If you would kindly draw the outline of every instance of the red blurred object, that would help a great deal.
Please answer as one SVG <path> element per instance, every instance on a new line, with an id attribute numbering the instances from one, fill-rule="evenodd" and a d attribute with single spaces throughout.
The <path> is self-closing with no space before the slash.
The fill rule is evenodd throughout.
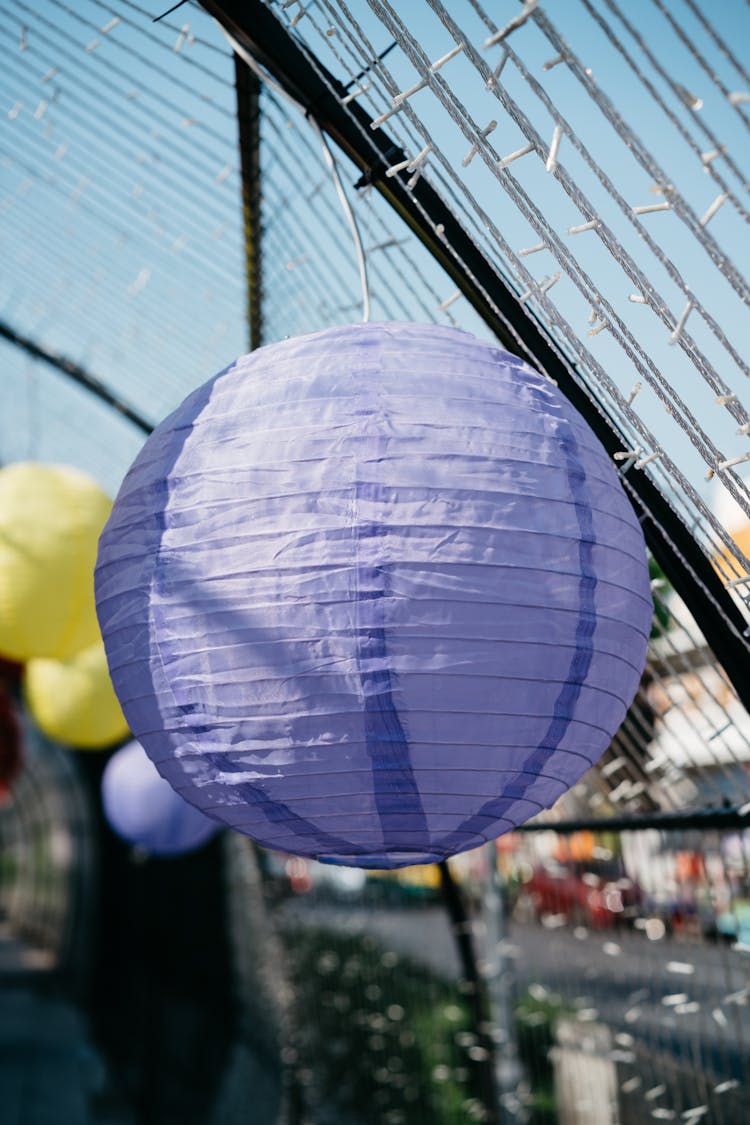
<path id="1" fill-rule="evenodd" d="M 706 876 L 704 858 L 700 853 L 688 851 L 679 851 L 675 857 L 675 872 L 678 882 L 694 885 L 705 881 Z"/>
<path id="2" fill-rule="evenodd" d="M 537 917 L 544 915 L 564 915 L 570 923 L 586 925 L 596 929 L 606 929 L 633 920 L 639 913 L 643 897 L 641 888 L 627 876 L 617 861 L 601 861 L 592 859 L 584 863 L 548 861 L 534 869 L 526 889 L 531 898 Z"/>
<path id="3" fill-rule="evenodd" d="M 5 801 L 9 795 L 22 767 L 22 739 L 20 726 L 13 701 L 5 684 L 0 680 L 0 803 Z"/>
<path id="4" fill-rule="evenodd" d="M 286 861 L 285 870 L 289 880 L 291 889 L 295 893 L 308 893 L 312 888 L 312 879 L 308 863 L 303 857 L 291 857 Z"/>

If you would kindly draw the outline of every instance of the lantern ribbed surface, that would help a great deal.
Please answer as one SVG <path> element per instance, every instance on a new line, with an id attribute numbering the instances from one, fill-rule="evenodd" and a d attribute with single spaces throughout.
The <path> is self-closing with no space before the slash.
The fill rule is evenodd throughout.
<path id="1" fill-rule="evenodd" d="M 98 610 L 112 678 L 130 728 L 173 788 L 204 811 L 272 848 L 340 863 L 382 868 L 438 860 L 494 838 L 554 803 L 606 749 L 637 689 L 645 658 L 652 608 L 643 536 L 615 470 L 594 434 L 556 387 L 510 353 L 455 329 L 398 322 L 338 327 L 265 347 L 239 360 L 192 394 L 150 437 L 127 476 L 100 542 L 96 579 Z"/>

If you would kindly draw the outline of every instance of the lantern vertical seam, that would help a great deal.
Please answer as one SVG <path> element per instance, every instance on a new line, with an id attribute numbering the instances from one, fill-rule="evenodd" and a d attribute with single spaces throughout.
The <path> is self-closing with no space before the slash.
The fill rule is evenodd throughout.
<path id="1" fill-rule="evenodd" d="M 485 803 L 478 812 L 465 819 L 459 827 L 438 843 L 437 847 L 450 853 L 455 842 L 470 832 L 481 833 L 486 820 L 502 817 L 514 803 L 524 798 L 534 780 L 542 774 L 543 766 L 560 746 L 572 719 L 571 709 L 579 697 L 591 666 L 593 655 L 593 635 L 596 627 L 595 606 L 596 575 L 592 566 L 593 552 L 596 540 L 584 466 L 578 455 L 578 446 L 573 429 L 567 420 L 560 420 L 560 446 L 565 457 L 567 477 L 574 503 L 579 531 L 579 559 L 580 565 L 578 621 L 575 634 L 576 647 L 570 663 L 568 676 L 555 701 L 552 719 L 538 747 L 523 764 L 526 775 L 510 796 L 498 796 Z"/>
<path id="2" fill-rule="evenodd" d="M 397 846 L 398 830 L 394 832 L 390 824 L 394 815 L 413 818 L 414 830 L 423 836 L 424 845 L 414 845 L 415 850 L 430 850 L 426 816 L 411 762 L 408 743 L 393 695 L 393 680 L 388 661 L 385 603 L 389 593 L 389 582 L 385 561 L 379 558 L 376 565 L 361 565 L 358 550 L 360 540 L 368 536 L 373 540 L 383 536 L 385 530 L 382 523 L 359 524 L 359 503 L 364 498 L 381 505 L 385 495 L 384 486 L 371 482 L 367 484 L 360 480 L 360 466 L 357 462 L 355 472 L 352 520 L 355 556 L 356 659 L 364 706 L 364 730 L 367 754 L 371 761 L 375 806 L 380 821 L 384 851 Z M 381 400 L 375 439 L 377 461 L 382 460 L 385 428 L 385 410 Z M 365 636 L 359 625 L 359 610 L 363 601 L 372 602 L 373 620 Z M 368 420 L 377 417 L 372 407 L 365 416 Z M 370 669 L 362 666 L 366 660 Z"/>

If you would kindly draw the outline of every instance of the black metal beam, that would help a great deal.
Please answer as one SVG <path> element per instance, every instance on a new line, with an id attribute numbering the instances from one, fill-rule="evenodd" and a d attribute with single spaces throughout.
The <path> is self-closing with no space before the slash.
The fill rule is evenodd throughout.
<path id="1" fill-rule="evenodd" d="M 250 351 L 261 346 L 263 333 L 262 322 L 262 250 L 261 227 L 260 106 L 260 81 L 242 61 L 235 55 L 235 77 L 241 170 L 246 269 L 247 311 Z"/>
<path id="2" fill-rule="evenodd" d="M 621 832 L 654 829 L 665 831 L 719 829 L 750 829 L 750 810 L 743 806 L 727 808 L 703 809 L 689 811 L 663 812 L 645 811 L 634 814 L 607 817 L 571 819 L 559 822 L 533 821 L 519 826 L 513 831 L 526 833 L 553 831 L 563 836 L 582 831 L 604 832 L 617 831 Z"/>
<path id="3" fill-rule="evenodd" d="M 483 1121 L 490 1125 L 500 1125 L 500 1099 L 497 1078 L 497 1054 L 494 1041 L 488 1031 L 492 1021 L 492 1010 L 486 980 L 481 974 L 472 930 L 467 898 L 456 881 L 447 862 L 442 860 L 438 865 L 442 900 L 450 921 L 456 951 L 461 968 L 461 977 L 466 990 L 466 1001 L 472 1012 L 472 1020 L 482 1054 L 474 1063 L 478 1087 L 484 1111 Z"/>
<path id="4" fill-rule="evenodd" d="M 50 350 L 18 332 L 5 322 L 0 320 L 0 337 L 26 352 L 35 359 L 42 361 L 82 387 L 115 410 L 145 433 L 150 434 L 154 427 L 144 416 L 121 400 L 99 379 L 68 358 Z"/>
<path id="5" fill-rule="evenodd" d="M 617 425 L 602 403 L 595 404 L 583 388 L 580 373 L 574 378 L 559 357 L 544 329 L 496 272 L 439 195 L 422 176 L 410 192 L 401 174 L 386 178 L 385 169 L 407 157 L 382 128 L 370 130 L 370 116 L 354 101 L 343 107 L 344 86 L 317 61 L 313 66 L 307 53 L 260 0 L 201 0 L 203 5 L 307 111 L 362 172 L 360 184 L 369 183 L 386 199 L 449 275 L 498 339 L 513 352 L 519 347 L 513 331 L 587 421 L 610 455 L 627 447 Z M 686 602 L 746 708 L 750 711 L 750 649 L 744 636 L 745 620 L 691 533 L 647 475 L 633 467 L 626 476 L 630 498 L 642 524 L 648 545 L 674 589 Z M 513 328 L 509 333 L 503 316 Z"/>

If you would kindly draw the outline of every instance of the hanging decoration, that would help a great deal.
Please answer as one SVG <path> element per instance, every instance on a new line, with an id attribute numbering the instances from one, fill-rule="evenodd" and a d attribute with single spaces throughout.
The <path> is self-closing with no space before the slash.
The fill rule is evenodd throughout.
<path id="1" fill-rule="evenodd" d="M 123 740 L 130 731 L 110 680 L 103 644 L 99 641 L 66 661 L 43 659 L 30 660 L 25 666 L 22 679 L 23 698 L 31 717 L 42 732 L 55 741 L 80 749 L 99 749 Z"/>
<path id="2" fill-rule="evenodd" d="M 138 846 L 155 856 L 175 856 L 196 849 L 216 834 L 219 826 L 181 798 L 159 774 L 139 743 L 134 741 L 119 749 L 108 762 L 102 777 L 102 799 L 105 816 L 112 830 L 128 843 Z"/>
<path id="3" fill-rule="evenodd" d="M 111 509 L 111 501 L 90 477 L 70 467 L 24 462 L 0 468 L 0 655 L 20 662 L 36 657 L 66 659 L 100 638 L 95 610 L 92 575 L 98 537 Z"/>
<path id="4" fill-rule="evenodd" d="M 644 663 L 652 609 L 643 536 L 611 462 L 588 426 L 552 383 L 510 353 L 455 329 L 399 323 L 342 326 L 269 346 L 242 358 L 193 393 L 157 428 L 128 472 L 101 540 L 96 575 L 98 611 L 113 681 L 131 728 L 161 772 L 184 798 L 269 847 L 337 863 L 385 868 L 438 860 L 497 837 L 555 802 L 606 749 L 634 696 Z"/>

